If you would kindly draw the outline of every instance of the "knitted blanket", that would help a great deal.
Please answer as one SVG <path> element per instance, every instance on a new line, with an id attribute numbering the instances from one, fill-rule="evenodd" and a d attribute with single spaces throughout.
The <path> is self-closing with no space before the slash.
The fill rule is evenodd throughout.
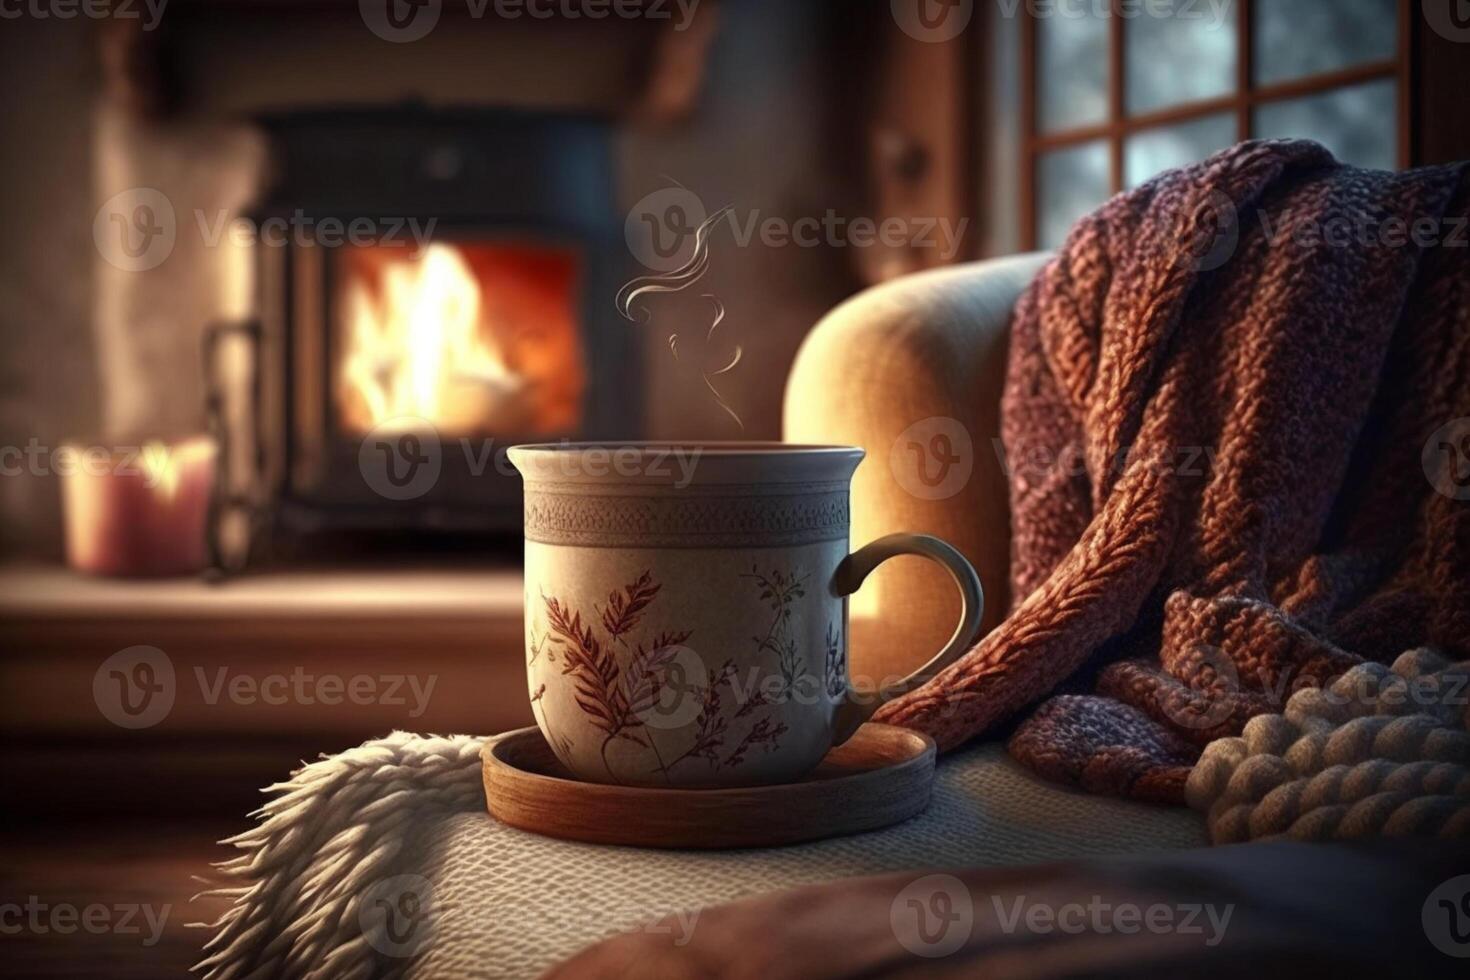
<path id="1" fill-rule="evenodd" d="M 1470 185 L 1464 165 L 1386 174 L 1345 167 L 1311 141 L 1247 142 L 1119 196 L 1082 221 L 1018 303 L 1013 319 L 1002 436 L 1011 487 L 1014 607 L 1006 621 L 934 681 L 879 711 L 878 719 L 922 729 L 946 749 L 999 725 L 1068 682 L 1089 694 L 1062 693 L 1036 708 L 1009 739 L 1012 755 L 1039 773 L 1095 791 L 1178 805 L 1201 748 L 1216 738 L 1238 735 L 1252 716 L 1281 709 L 1299 688 L 1320 687 L 1365 660 L 1389 662 L 1406 650 L 1428 645 L 1459 661 L 1470 648 L 1470 263 L 1466 232 Z"/>

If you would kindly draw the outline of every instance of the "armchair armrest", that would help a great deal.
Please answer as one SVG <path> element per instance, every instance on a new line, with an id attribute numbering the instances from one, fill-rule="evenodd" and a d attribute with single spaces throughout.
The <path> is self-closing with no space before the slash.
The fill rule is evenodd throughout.
<path id="1" fill-rule="evenodd" d="M 1049 256 L 1029 254 L 911 275 L 866 291 L 835 308 L 816 325 L 799 351 L 784 394 L 784 436 L 787 442 L 853 444 L 868 452 L 853 480 L 852 539 L 855 546 L 897 530 L 930 534 L 950 542 L 973 563 L 986 589 L 986 630 L 1002 618 L 1008 605 L 1009 526 L 1007 484 L 997 446 L 1008 325 L 1015 301 Z M 959 618 L 959 599 L 942 568 L 907 556 L 882 565 L 852 600 L 853 677 L 870 684 L 913 670 L 944 644 Z"/>

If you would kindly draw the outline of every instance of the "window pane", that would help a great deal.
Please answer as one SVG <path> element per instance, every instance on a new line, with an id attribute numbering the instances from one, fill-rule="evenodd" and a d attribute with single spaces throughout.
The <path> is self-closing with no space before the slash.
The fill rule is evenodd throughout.
<path id="1" fill-rule="evenodd" d="M 1256 84 L 1267 84 L 1336 70 L 1347 66 L 1395 57 L 1397 41 L 1396 0 L 1256 0 L 1253 10 L 1255 54 L 1254 72 Z"/>
<path id="2" fill-rule="evenodd" d="M 1313 139 L 1325 145 L 1341 161 L 1363 167 L 1395 170 L 1397 166 L 1396 87 L 1394 79 L 1383 79 L 1308 97 L 1263 105 L 1255 113 L 1254 134 L 1261 137 L 1299 137 Z"/>
<path id="3" fill-rule="evenodd" d="M 1059 5 L 1056 14 L 1037 18 L 1039 130 L 1048 132 L 1105 122 L 1108 115 L 1108 22 L 1106 16 L 1098 16 L 1098 4 Z"/>
<path id="4" fill-rule="evenodd" d="M 1198 161 L 1236 142 L 1235 116 L 1231 113 L 1220 113 L 1184 123 L 1142 131 L 1128 138 L 1125 145 L 1125 182 L 1128 187 L 1137 186 L 1162 171 Z"/>
<path id="5" fill-rule="evenodd" d="M 1105 139 L 1046 153 L 1039 160 L 1037 189 L 1038 243 L 1040 248 L 1055 248 L 1061 245 L 1075 220 L 1091 211 L 1108 198 L 1110 185 L 1108 144 Z"/>
<path id="6" fill-rule="evenodd" d="M 1237 56 L 1235 0 L 1226 0 L 1222 3 L 1177 3 L 1160 5 L 1140 4 L 1125 22 L 1126 93 L 1127 111 L 1133 116 L 1173 105 L 1221 96 L 1234 91 Z M 1167 10 L 1168 16 L 1157 15 Z"/>

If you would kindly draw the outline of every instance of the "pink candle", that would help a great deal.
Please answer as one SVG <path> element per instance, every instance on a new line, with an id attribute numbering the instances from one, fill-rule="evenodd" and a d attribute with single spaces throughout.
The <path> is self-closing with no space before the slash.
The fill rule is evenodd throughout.
<path id="1" fill-rule="evenodd" d="M 67 455 L 55 462 L 61 477 L 68 563 L 77 570 L 104 575 L 135 576 L 192 574 L 207 565 L 206 528 L 209 500 L 214 481 L 216 446 L 210 437 L 200 436 L 173 443 L 152 442 L 136 448 L 106 449 L 69 445 L 58 451 Z"/>

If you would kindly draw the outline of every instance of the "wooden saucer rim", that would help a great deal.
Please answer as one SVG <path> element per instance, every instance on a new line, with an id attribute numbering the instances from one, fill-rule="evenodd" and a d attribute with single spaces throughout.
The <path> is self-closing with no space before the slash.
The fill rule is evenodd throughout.
<path id="1" fill-rule="evenodd" d="M 506 758 L 504 750 L 534 738 L 550 754 L 539 727 L 521 728 L 492 738 L 481 748 L 482 772 L 488 811 L 503 823 L 543 835 L 602 844 L 689 849 L 776 846 L 879 829 L 912 817 L 927 807 L 931 795 L 937 748 L 932 739 L 918 731 L 870 722 L 855 736 L 880 736 L 907 748 L 906 754 L 892 762 L 824 778 L 743 787 L 677 788 L 624 786 L 583 781 L 522 768 Z M 592 815 L 598 805 L 624 819 L 600 822 Z M 564 804 L 588 807 L 569 810 Z"/>
<path id="2" fill-rule="evenodd" d="M 918 741 L 915 751 L 890 765 L 819 780 L 803 778 L 791 782 L 703 788 L 679 787 L 647 787 L 594 782 L 537 772 L 519 767 L 502 756 L 497 750 L 519 739 L 540 736 L 545 739 L 537 725 L 505 732 L 487 739 L 481 750 L 482 762 L 516 776 L 554 783 L 603 796 L 643 797 L 653 793 L 662 797 L 706 801 L 722 794 L 745 795 L 762 791 L 780 791 L 786 794 L 801 786 L 830 786 L 839 782 L 845 785 L 868 778 L 924 765 L 926 756 L 937 757 L 937 745 L 929 736 L 914 730 L 877 722 L 863 724 L 864 729 L 883 729 L 903 738 Z"/>

